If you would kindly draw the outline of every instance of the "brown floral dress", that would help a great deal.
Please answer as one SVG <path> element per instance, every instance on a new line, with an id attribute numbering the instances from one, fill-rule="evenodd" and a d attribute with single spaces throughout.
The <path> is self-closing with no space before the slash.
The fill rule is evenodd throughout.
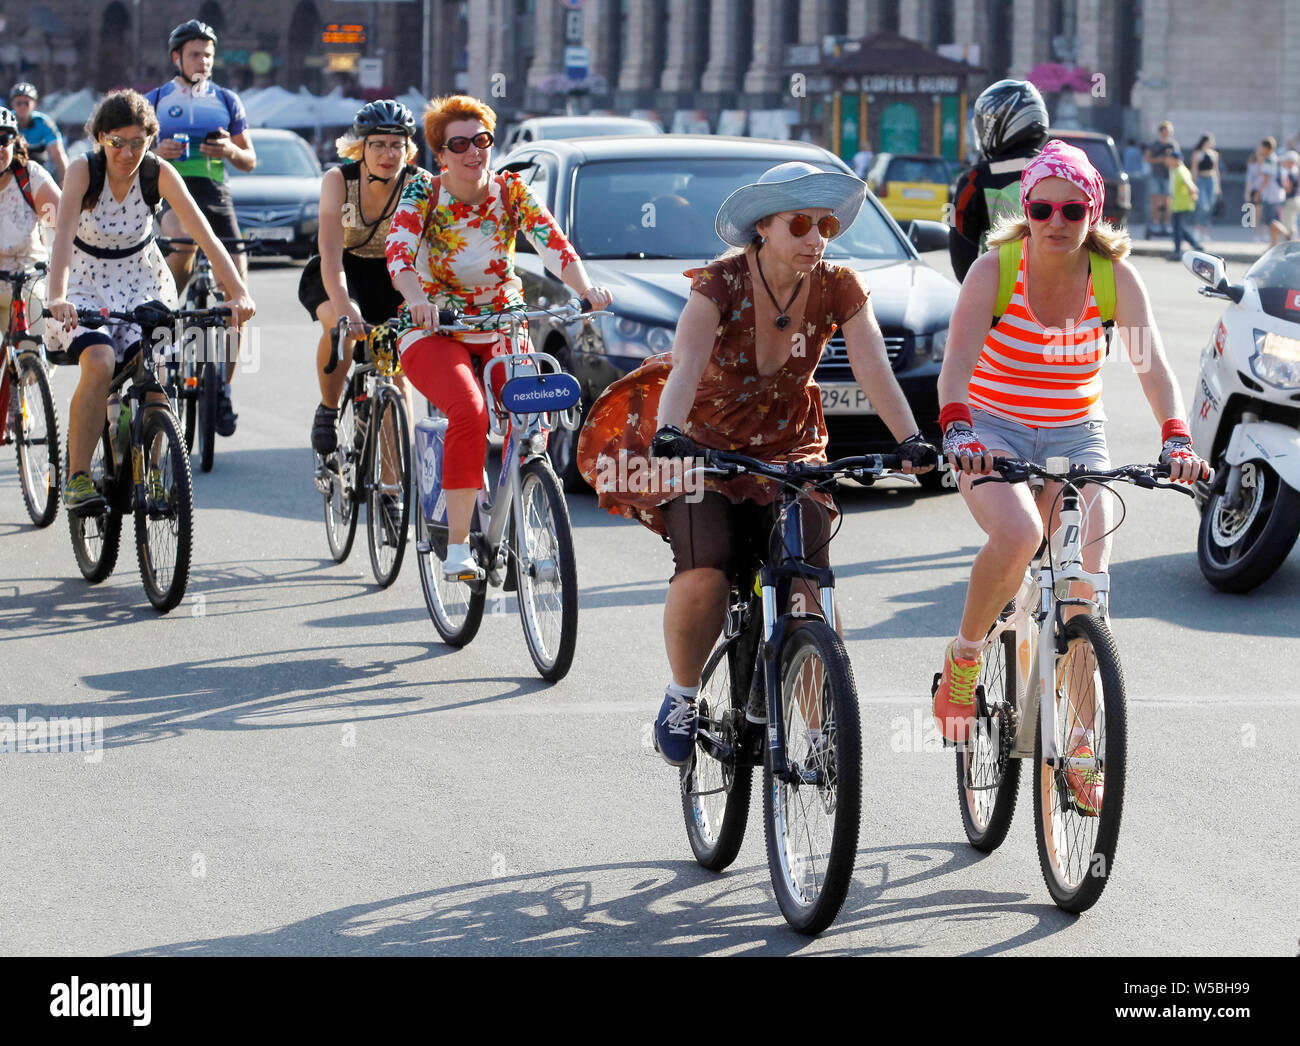
<path id="1" fill-rule="evenodd" d="M 854 270 L 821 262 L 812 271 L 803 330 L 791 334 L 802 338 L 783 367 L 768 377 L 759 374 L 755 349 L 755 294 L 746 255 L 736 255 L 687 272 L 693 289 L 714 303 L 721 312 L 711 358 L 702 377 L 684 431 L 701 446 L 741 453 L 766 461 L 825 461 L 827 438 L 819 388 L 813 376 L 827 340 L 866 304 L 869 293 Z M 656 428 L 660 396 L 672 367 L 671 352 L 649 357 L 642 366 L 610 385 L 593 406 L 577 447 L 579 468 L 597 492 L 601 508 L 640 522 L 663 536 L 665 528 L 660 506 L 681 494 L 642 490 L 617 480 L 629 470 L 615 467 L 621 455 L 646 460 Z M 761 505 L 771 504 L 778 494 L 777 484 L 761 478 L 742 476 L 732 480 L 704 479 L 704 490 L 720 492 L 735 504 L 747 499 Z M 826 494 L 815 497 L 833 511 L 832 500 Z"/>

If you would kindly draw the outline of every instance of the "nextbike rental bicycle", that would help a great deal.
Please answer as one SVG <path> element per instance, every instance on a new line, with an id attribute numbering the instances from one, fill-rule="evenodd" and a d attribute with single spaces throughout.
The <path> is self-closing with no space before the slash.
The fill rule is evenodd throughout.
<path id="1" fill-rule="evenodd" d="M 4 362 L 0 383 L 0 444 L 12 442 L 15 447 L 24 503 L 32 522 L 38 527 L 48 526 L 57 514 L 61 485 L 58 420 L 50 385 L 43 340 L 29 335 L 28 301 L 23 298 L 28 286 L 45 275 L 47 267 L 44 262 L 24 270 L 0 272 L 0 282 L 9 284 L 11 296 L 8 330 L 3 336 Z"/>
<path id="2" fill-rule="evenodd" d="M 781 483 L 776 524 L 765 555 L 731 591 L 724 630 L 703 671 L 696 703 L 698 732 L 695 752 L 681 772 L 681 800 L 688 839 L 700 865 L 719 872 L 736 860 L 746 829 L 754 766 L 763 766 L 764 820 L 769 871 L 781 913 L 795 930 L 812 936 L 826 929 L 840 911 L 852 878 L 860 824 L 862 773 L 858 701 L 851 662 L 835 629 L 834 572 L 809 565 L 801 528 L 805 484 L 828 490 L 840 476 L 866 484 L 902 464 L 896 455 L 853 456 L 824 464 L 772 464 L 729 452 L 706 449 L 704 473 L 724 477 L 760 475 Z M 791 585 L 802 578 L 815 583 L 818 594 L 815 606 L 791 605 Z"/>
<path id="3" fill-rule="evenodd" d="M 80 324 L 95 329 L 111 322 L 137 323 L 144 334 L 135 360 L 110 385 L 109 396 L 130 384 L 121 401 L 123 416 L 106 423 L 91 461 L 90 478 L 105 500 L 103 507 L 89 514 L 68 514 L 73 549 L 80 571 L 89 582 L 98 583 L 110 575 L 117 561 L 124 515 L 133 511 L 140 573 L 148 597 L 154 608 L 165 613 L 181 602 L 187 585 L 193 538 L 193 493 L 189 461 L 177 421 L 168 403 L 146 403 L 147 394 L 165 392 L 154 373 L 154 333 L 179 323 L 201 327 L 226 325 L 229 309 L 169 310 L 160 303 L 149 303 L 124 312 L 77 310 Z"/>
<path id="4" fill-rule="evenodd" d="M 396 354 L 395 318 L 374 326 L 362 324 L 367 336 L 356 340 L 351 356 L 355 364 L 349 376 L 336 420 L 336 450 L 323 456 L 313 450 L 317 488 L 323 496 L 326 536 L 335 562 L 344 562 L 351 551 L 362 503 L 367 506 L 368 542 L 373 573 L 380 588 L 391 585 L 400 570 L 407 542 L 411 485 L 410 433 L 403 396 L 393 380 L 401 369 Z M 331 374 L 342 361 L 349 321 L 343 316 L 330 335 L 335 352 L 324 369 Z"/>
<path id="5" fill-rule="evenodd" d="M 1035 831 L 1042 875 L 1056 905 L 1077 914 L 1097 903 L 1113 869 L 1126 783 L 1127 731 L 1125 682 L 1118 651 L 1108 624 L 1110 574 L 1086 572 L 1081 559 L 1086 536 L 1081 489 L 1086 484 L 1130 483 L 1146 489 L 1171 489 L 1193 496 L 1191 489 L 1159 480 L 1169 474 L 1167 465 L 1128 465 L 1107 471 L 1069 465 L 1067 458 L 1049 458 L 1045 466 L 1017 459 L 995 459 L 994 468 L 1001 475 L 979 477 L 972 482 L 1060 481 L 1058 526 L 1042 547 L 1014 600 L 1005 607 L 984 641 L 982 668 L 976 690 L 976 724 L 971 740 L 957 746 L 957 793 L 965 830 L 972 847 L 988 853 L 1006 838 L 1016 804 L 1022 759 L 1033 759 Z M 1094 590 L 1092 599 L 1070 594 L 1070 582 L 1085 582 Z M 1069 606 L 1084 610 L 1066 619 Z"/>
<path id="6" fill-rule="evenodd" d="M 527 311 L 523 309 L 456 318 L 455 323 L 440 322 L 439 331 L 508 330 L 511 353 L 491 357 L 483 367 L 482 380 L 492 433 L 505 437 L 500 475 L 493 488 L 485 468 L 468 542 L 484 577 L 475 581 L 447 580 L 443 574 L 448 538 L 445 504 L 441 491 L 442 436 L 447 421 L 440 417 L 423 418 L 416 426 L 421 505 L 416 514 L 418 568 L 428 610 L 439 636 L 451 646 L 465 646 L 480 628 L 488 586 L 516 591 L 525 639 L 532 660 L 543 679 L 561 680 L 572 665 L 578 624 L 578 585 L 572 532 L 566 500 L 546 453 L 547 434 L 559 426 L 573 431 L 580 423 L 580 386 L 549 353 L 525 352 L 526 320 L 547 316 L 569 323 L 594 314 L 576 299 L 558 308 Z M 493 391 L 492 376 L 497 367 L 504 367 L 506 379 L 499 399 Z"/>
<path id="7" fill-rule="evenodd" d="M 205 330 L 198 344 L 188 335 L 182 339 L 181 350 L 167 359 L 161 379 L 183 431 L 187 452 L 194 452 L 197 439 L 200 470 L 206 473 L 212 470 L 217 437 L 216 424 L 221 392 L 231 343 L 230 336 L 211 338 Z M 158 237 L 157 242 L 164 251 L 177 246 L 196 246 L 193 270 L 180 296 L 182 310 L 207 310 L 216 306 L 221 294 L 208 256 L 193 239 L 186 237 Z M 256 238 L 224 238 L 220 241 L 232 252 L 239 253 L 258 243 Z"/>

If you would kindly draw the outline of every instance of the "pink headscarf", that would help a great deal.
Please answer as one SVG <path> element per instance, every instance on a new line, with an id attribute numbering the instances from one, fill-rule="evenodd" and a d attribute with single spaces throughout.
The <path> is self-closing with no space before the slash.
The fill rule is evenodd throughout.
<path id="1" fill-rule="evenodd" d="M 1104 179 L 1090 162 L 1083 151 L 1058 139 L 1052 139 L 1046 143 L 1039 155 L 1029 162 L 1022 174 L 1020 195 L 1022 210 L 1026 205 L 1032 188 L 1039 182 L 1047 178 L 1056 177 L 1069 181 L 1084 192 L 1090 204 L 1090 226 L 1095 226 L 1102 216 L 1105 193 Z"/>

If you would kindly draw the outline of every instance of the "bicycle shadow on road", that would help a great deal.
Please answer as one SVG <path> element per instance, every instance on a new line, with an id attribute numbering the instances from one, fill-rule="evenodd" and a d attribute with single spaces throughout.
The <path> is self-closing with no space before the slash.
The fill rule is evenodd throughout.
<path id="1" fill-rule="evenodd" d="M 962 953 L 967 943 L 938 939 L 941 926 L 978 918 L 988 935 L 980 953 L 998 952 L 1056 933 L 1075 921 L 1053 907 L 1029 903 L 1025 894 L 949 888 L 918 897 L 897 896 L 894 891 L 965 868 L 964 846 L 929 844 L 862 850 L 850 895 L 838 920 L 817 940 L 791 931 L 778 911 L 764 863 L 734 868 L 718 876 L 689 861 L 635 862 L 580 866 L 526 875 L 505 868 L 501 876 L 336 909 L 260 933 L 180 941 L 167 946 L 119 953 L 123 955 L 517 955 L 526 956 L 634 954 L 688 956 L 731 954 L 782 956 L 801 953 L 870 955 L 920 951 Z"/>

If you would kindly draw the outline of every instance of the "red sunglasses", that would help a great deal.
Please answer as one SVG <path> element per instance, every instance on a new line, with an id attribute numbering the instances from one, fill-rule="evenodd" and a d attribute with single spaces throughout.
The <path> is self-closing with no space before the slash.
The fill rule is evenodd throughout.
<path id="1" fill-rule="evenodd" d="M 813 227 L 814 223 L 811 217 L 805 214 L 800 213 L 789 219 L 782 219 L 788 226 L 793 237 L 800 238 L 806 235 Z M 833 239 L 840 232 L 840 221 L 833 215 L 827 215 L 815 223 L 820 236 L 827 240 Z"/>
<path id="2" fill-rule="evenodd" d="M 1031 200 L 1026 202 L 1026 212 L 1029 218 L 1035 221 L 1044 222 L 1050 220 L 1055 212 L 1059 210 L 1066 221 L 1077 222 L 1084 220 L 1088 214 L 1088 204 L 1084 202 L 1073 201 L 1061 203 L 1054 203 L 1038 200 Z"/>

